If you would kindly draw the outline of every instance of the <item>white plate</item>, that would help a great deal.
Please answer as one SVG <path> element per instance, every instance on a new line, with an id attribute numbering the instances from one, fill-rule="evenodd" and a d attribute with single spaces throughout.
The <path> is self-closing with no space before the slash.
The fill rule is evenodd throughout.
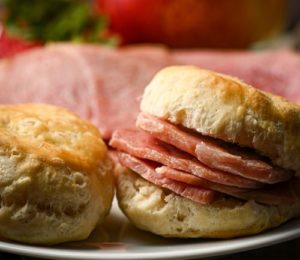
<path id="1" fill-rule="evenodd" d="M 300 219 L 291 221 L 280 227 L 258 235 L 243 238 L 223 240 L 191 239 L 184 240 L 176 239 L 165 239 L 137 229 L 130 224 L 120 211 L 115 202 L 112 211 L 103 225 L 93 232 L 89 239 L 85 241 L 84 246 L 79 243 L 72 243 L 54 247 L 47 247 L 33 246 L 4 241 L 0 242 L 0 250 L 12 253 L 34 257 L 53 259 L 159 259 L 173 259 L 200 258 L 224 255 L 262 247 L 286 241 L 300 236 Z"/>

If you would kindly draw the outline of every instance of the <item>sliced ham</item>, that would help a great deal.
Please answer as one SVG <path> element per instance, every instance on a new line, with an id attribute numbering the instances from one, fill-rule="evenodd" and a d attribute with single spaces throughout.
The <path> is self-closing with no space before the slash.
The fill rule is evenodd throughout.
<path id="1" fill-rule="evenodd" d="M 199 187 L 192 186 L 181 182 L 164 177 L 160 175 L 155 172 L 155 168 L 157 167 L 157 164 L 144 160 L 139 159 L 132 156 L 126 153 L 118 152 L 119 161 L 123 166 L 127 167 L 138 174 L 145 179 L 159 186 L 170 190 L 179 195 L 192 200 L 199 203 L 204 204 L 208 204 L 212 202 L 216 196 L 216 192 Z"/>
<path id="2" fill-rule="evenodd" d="M 99 108 L 95 99 L 97 89 L 95 84 L 89 71 L 80 60 L 76 57 L 63 52 L 57 49 L 37 48 L 20 54 L 13 58 L 1 61 L 0 66 L 0 104 L 17 103 L 27 103 L 31 102 L 46 103 L 64 107 L 69 109 L 86 119 L 94 120 L 96 112 Z"/>
<path id="3" fill-rule="evenodd" d="M 188 154 L 180 151 L 174 147 L 160 141 L 156 139 L 149 134 L 135 129 L 119 129 L 114 132 L 109 144 L 114 148 L 130 154 L 136 157 L 151 160 L 173 168 L 188 172 L 205 179 L 210 180 L 210 181 L 227 185 L 245 188 L 257 188 L 262 186 L 261 183 L 217 170 L 213 170 L 200 163 L 194 158 Z"/>
<path id="4" fill-rule="evenodd" d="M 161 175 L 165 177 L 194 186 L 198 186 L 217 191 L 226 194 L 231 195 L 235 193 L 247 191 L 250 189 L 246 189 L 230 186 L 225 185 L 213 182 L 191 174 L 183 171 L 177 170 L 167 166 L 160 166 L 155 169 L 156 172 Z"/>
<path id="5" fill-rule="evenodd" d="M 120 127 L 133 127 L 139 110 L 139 103 L 145 87 L 157 72 L 170 64 L 170 57 L 168 52 L 164 48 L 147 47 L 139 46 L 117 49 L 100 47 L 96 45 L 77 45 L 61 44 L 48 47 L 48 48 L 58 50 L 78 59 L 85 65 L 84 71 L 88 71 L 91 76 L 92 81 L 95 85 L 97 90 L 94 97 L 86 102 L 97 102 L 97 109 L 92 110 L 95 114 L 93 122 L 99 127 L 103 138 L 107 140 L 111 137 L 112 131 Z"/>
<path id="6" fill-rule="evenodd" d="M 67 108 L 98 126 L 104 139 L 109 139 L 112 131 L 120 126 L 125 127 L 134 126 L 139 109 L 139 99 L 143 92 L 144 88 L 155 74 L 164 67 L 170 64 L 170 55 L 164 48 L 148 47 L 136 47 L 119 49 L 107 48 L 94 45 L 56 44 L 22 53 L 14 57 L 0 62 L 0 104 L 15 103 L 27 103 L 32 102 L 53 104 Z"/>
<path id="7" fill-rule="evenodd" d="M 270 205 L 282 205 L 286 204 L 295 203 L 298 199 L 297 195 L 293 188 L 293 181 L 300 181 L 296 179 L 290 181 L 264 187 L 264 188 L 256 190 L 249 190 L 237 188 L 215 183 L 211 182 L 182 171 L 176 170 L 165 166 L 161 166 L 163 167 L 156 168 L 156 172 L 167 178 L 195 186 L 203 187 L 209 189 L 223 193 L 238 198 L 246 200 L 254 200 L 258 202 Z"/>
<path id="8" fill-rule="evenodd" d="M 146 114 L 144 113 L 140 113 L 137 119 L 137 126 L 142 129 L 148 132 L 153 136 L 167 143 L 171 144 L 179 149 L 197 157 L 197 159 L 210 168 L 232 173 L 250 179 L 265 183 L 272 184 L 284 181 L 289 179 L 293 176 L 293 172 L 275 166 L 270 163 L 263 157 L 255 153 L 239 147 L 235 145 L 231 145 L 219 140 L 193 133 L 179 127 L 168 122 Z"/>

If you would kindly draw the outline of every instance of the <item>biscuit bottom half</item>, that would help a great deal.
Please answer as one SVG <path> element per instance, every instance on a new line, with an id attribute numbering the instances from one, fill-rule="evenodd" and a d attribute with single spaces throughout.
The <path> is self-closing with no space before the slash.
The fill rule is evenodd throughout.
<path id="1" fill-rule="evenodd" d="M 124 213 L 136 227 L 166 237 L 189 238 L 228 238 L 255 234 L 279 225 L 294 217 L 300 216 L 300 202 L 291 205 L 277 206 L 269 206 L 257 203 L 253 201 L 244 201 L 228 197 L 224 197 L 209 205 L 203 205 L 177 195 L 167 189 L 161 188 L 145 180 L 137 174 L 126 168 L 119 166 L 117 174 L 117 196 L 119 205 Z"/>

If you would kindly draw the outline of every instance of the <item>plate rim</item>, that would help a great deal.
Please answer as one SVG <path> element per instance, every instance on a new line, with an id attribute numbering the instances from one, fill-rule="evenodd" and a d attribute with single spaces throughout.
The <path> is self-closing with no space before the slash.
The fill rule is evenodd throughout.
<path id="1" fill-rule="evenodd" d="M 171 251 L 166 250 L 151 252 L 139 252 L 119 250 L 92 249 L 87 251 L 83 249 L 67 249 L 63 248 L 29 245 L 27 245 L 14 242 L 0 241 L 0 250 L 10 253 L 33 257 L 56 259 L 88 259 L 92 260 L 97 259 L 156 259 L 170 259 L 197 258 L 211 257 L 215 256 L 226 255 L 261 248 L 280 243 L 300 237 L 300 219 L 294 219 L 281 226 L 257 235 L 232 239 L 208 241 L 204 240 L 199 243 L 205 243 L 212 246 L 212 247 L 197 249 L 197 247 L 191 247 L 191 245 L 197 245 L 198 243 L 191 244 L 175 245 L 177 249 L 172 248 Z M 174 246 L 164 246 L 167 250 Z M 159 245 L 152 248 L 159 248 Z"/>

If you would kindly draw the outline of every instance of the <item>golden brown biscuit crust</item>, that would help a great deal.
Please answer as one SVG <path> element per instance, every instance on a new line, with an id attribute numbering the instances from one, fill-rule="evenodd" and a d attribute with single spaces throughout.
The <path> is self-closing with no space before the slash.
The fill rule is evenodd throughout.
<path id="1" fill-rule="evenodd" d="M 244 146 L 253 148 L 260 153 L 270 158 L 275 164 L 288 169 L 293 169 L 300 175 L 300 137 L 299 133 L 300 125 L 300 107 L 280 97 L 260 91 L 235 78 L 190 66 L 176 66 L 166 68 L 159 72 L 145 89 L 141 105 L 141 110 L 152 115 L 168 120 L 173 123 L 181 125 L 207 135 Z"/>

